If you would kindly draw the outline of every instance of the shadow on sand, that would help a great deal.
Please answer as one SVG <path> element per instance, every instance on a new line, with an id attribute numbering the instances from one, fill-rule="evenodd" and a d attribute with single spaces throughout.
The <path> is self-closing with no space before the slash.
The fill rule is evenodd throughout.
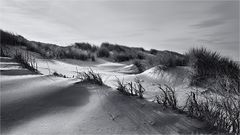
<path id="1" fill-rule="evenodd" d="M 38 73 L 35 73 L 26 69 L 12 69 L 10 70 L 0 70 L 0 74 L 3 75 L 11 76 L 22 75 L 33 75 Z"/>
<path id="2" fill-rule="evenodd" d="M 88 103 L 90 94 L 88 90 L 83 86 L 80 84 L 75 84 L 70 86 L 66 88 L 43 95 L 37 96 L 39 97 L 34 97 L 20 101 L 4 105 L 1 105 L 1 133 L 5 133 L 9 131 L 16 126 L 20 125 L 32 119 L 55 112 L 67 110 L 70 110 L 77 106 L 82 106 Z"/>

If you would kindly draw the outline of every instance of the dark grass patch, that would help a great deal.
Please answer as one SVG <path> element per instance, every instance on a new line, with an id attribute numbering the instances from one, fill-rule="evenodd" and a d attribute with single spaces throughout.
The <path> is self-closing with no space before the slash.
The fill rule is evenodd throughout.
<path id="1" fill-rule="evenodd" d="M 209 83 L 210 81 L 212 86 L 217 86 L 221 78 L 226 78 L 229 82 L 230 83 L 225 83 L 225 85 L 232 85 L 228 87 L 235 87 L 239 88 L 240 72 L 240 68 L 238 64 L 234 61 L 228 58 L 221 56 L 219 53 L 215 52 L 209 51 L 205 48 L 192 48 L 186 55 L 188 59 L 188 65 L 190 65 L 194 70 L 194 72 L 191 77 L 191 86 L 195 86 L 204 87 L 206 88 L 210 86 Z M 238 88 L 237 92 L 240 93 L 240 91 Z M 232 90 L 228 91 L 231 92 Z"/>
<path id="2" fill-rule="evenodd" d="M 101 47 L 97 52 L 97 56 L 100 57 L 109 57 L 110 55 L 109 50 L 107 48 Z"/>

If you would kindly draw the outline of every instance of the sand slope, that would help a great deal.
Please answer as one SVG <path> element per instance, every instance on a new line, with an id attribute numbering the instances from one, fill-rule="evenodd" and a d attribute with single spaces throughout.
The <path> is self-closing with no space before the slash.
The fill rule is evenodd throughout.
<path id="1" fill-rule="evenodd" d="M 127 97 L 110 87 L 106 86 L 100 86 L 84 83 L 77 83 L 78 80 L 71 78 L 62 78 L 45 75 L 28 74 L 14 75 L 3 74 L 1 77 L 1 134 L 25 135 L 40 134 L 77 134 L 160 134 L 194 133 L 198 132 L 205 133 L 205 123 L 204 123 L 191 119 L 183 115 L 167 110 L 163 110 L 161 106 L 155 103 L 139 99 L 136 97 Z M 114 76 L 123 77 L 127 78 L 129 80 L 134 79 L 137 75 L 128 75 L 112 72 L 112 69 L 124 67 L 126 65 L 112 64 L 107 64 L 91 66 L 93 69 L 99 71 L 109 85 L 113 85 L 114 80 Z M 62 63 L 59 61 L 55 61 L 48 65 L 53 70 L 55 65 L 56 70 L 62 71 L 59 73 L 68 73 L 69 76 L 75 74 L 70 70 L 75 68 L 76 65 L 67 63 Z M 109 69 L 102 70 L 101 67 L 109 67 Z M 85 70 L 82 66 L 78 68 Z M 147 77 L 143 73 L 142 76 Z M 41 68 L 44 69 L 43 65 Z M 62 67 L 58 65 L 59 63 Z"/>

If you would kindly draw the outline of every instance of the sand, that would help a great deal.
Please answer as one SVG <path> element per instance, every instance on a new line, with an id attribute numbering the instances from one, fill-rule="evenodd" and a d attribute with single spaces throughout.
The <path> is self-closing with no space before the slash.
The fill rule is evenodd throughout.
<path id="1" fill-rule="evenodd" d="M 22 72 L 22 68 L 16 68 L 16 72 L 10 73 L 11 64 L 7 64 L 14 61 L 8 58 L 0 58 L 5 62 L 5 67 L 1 66 L 1 134 L 7 134 L 20 135 L 45 134 L 49 135 L 56 134 L 107 134 L 168 134 L 191 133 L 207 133 L 206 127 L 205 123 L 195 120 L 173 111 L 164 108 L 160 105 L 149 101 L 153 90 L 149 90 L 145 96 L 149 95 L 149 100 L 141 99 L 134 97 L 125 96 L 114 89 L 116 77 L 123 78 L 127 81 L 131 81 L 136 77 L 140 77 L 144 79 L 145 87 L 152 88 L 151 82 L 155 78 L 146 72 L 138 75 L 131 74 L 127 74 L 116 72 L 116 69 L 122 69 L 128 65 L 103 61 L 89 64 L 82 62 L 77 64 L 73 61 L 69 62 L 56 60 L 49 61 L 38 59 L 39 69 L 42 75 L 31 74 Z M 77 79 L 71 77 L 77 74 L 75 70 L 82 71 L 87 71 L 89 67 L 98 72 L 103 76 L 103 80 L 109 86 L 99 86 L 86 83 L 79 83 Z M 56 77 L 49 75 L 49 68 L 51 72 L 56 71 L 69 77 L 69 78 Z M 4 70 L 9 71 L 8 73 L 2 74 Z M 22 74 L 14 75 L 17 72 Z M 155 79 L 156 82 L 159 78 Z"/>

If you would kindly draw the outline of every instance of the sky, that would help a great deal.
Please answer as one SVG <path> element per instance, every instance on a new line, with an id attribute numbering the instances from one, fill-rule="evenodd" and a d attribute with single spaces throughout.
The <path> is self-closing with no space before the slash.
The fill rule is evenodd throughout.
<path id="1" fill-rule="evenodd" d="M 87 0 L 0 0 L 0 29 L 20 34 L 30 40 L 53 43 L 63 46 L 69 45 L 76 42 L 88 42 L 99 46 L 102 42 L 106 42 L 129 46 L 140 47 L 147 49 L 171 50 L 183 53 L 194 47 L 205 47 L 211 50 L 216 51 L 225 56 L 238 60 L 240 59 L 239 30 L 239 0 L 175 0 Z"/>

